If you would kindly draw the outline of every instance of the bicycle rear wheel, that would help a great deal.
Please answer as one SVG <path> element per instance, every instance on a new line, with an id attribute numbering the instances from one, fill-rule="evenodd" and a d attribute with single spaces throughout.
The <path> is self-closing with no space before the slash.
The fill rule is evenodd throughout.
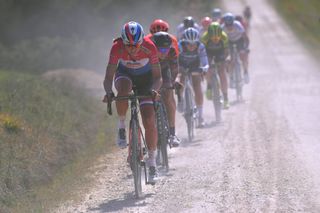
<path id="1" fill-rule="evenodd" d="M 141 173 L 142 168 L 141 165 L 141 142 L 140 144 L 141 139 L 140 137 L 138 124 L 136 120 L 131 120 L 130 123 L 130 136 L 131 154 L 131 158 L 130 163 L 134 179 L 135 197 L 139 199 L 142 195 Z"/>
<path id="2" fill-rule="evenodd" d="M 194 112 L 192 111 L 194 111 L 193 106 L 192 101 L 193 103 L 192 96 L 191 92 L 189 88 L 186 88 L 185 91 L 185 101 L 186 105 L 185 110 L 185 117 L 187 125 L 188 137 L 189 142 L 191 142 L 194 136 L 194 120 L 193 116 Z"/>
<path id="3" fill-rule="evenodd" d="M 213 97 L 213 106 L 214 104 L 215 114 L 216 122 L 220 122 L 221 120 L 221 101 L 220 90 L 219 81 L 216 73 L 214 73 L 212 79 Z M 216 72 L 215 70 L 214 72 Z"/>
<path id="4" fill-rule="evenodd" d="M 157 110 L 157 119 L 158 139 L 158 163 L 162 166 L 168 171 L 169 169 L 168 154 L 167 147 L 168 143 L 169 133 L 168 125 L 166 117 L 167 116 L 165 110 L 164 105 L 161 103 L 160 103 Z"/>

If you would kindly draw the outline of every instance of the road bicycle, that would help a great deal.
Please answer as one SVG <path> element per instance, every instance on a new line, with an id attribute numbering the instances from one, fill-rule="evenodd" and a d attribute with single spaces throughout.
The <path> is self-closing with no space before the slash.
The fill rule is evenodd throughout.
<path id="1" fill-rule="evenodd" d="M 130 102 L 131 116 L 129 130 L 129 152 L 128 161 L 130 164 L 130 168 L 131 168 L 134 180 L 135 197 L 139 199 L 142 195 L 142 183 L 141 185 L 142 177 L 142 169 L 144 169 L 145 184 L 155 184 L 148 181 L 147 170 L 145 160 L 147 156 L 147 145 L 140 126 L 138 117 L 139 113 L 139 108 L 138 99 L 151 98 L 151 96 L 141 95 L 137 95 L 133 92 L 127 96 L 121 96 L 113 97 L 111 101 L 129 100 Z M 108 114 L 112 116 L 112 111 L 111 102 L 108 102 Z"/>
<path id="2" fill-rule="evenodd" d="M 195 105 L 194 97 L 194 93 L 192 85 L 192 75 L 200 75 L 200 73 L 196 72 L 191 72 L 188 68 L 186 69 L 181 69 L 183 70 L 182 74 L 184 77 L 184 86 L 183 101 L 184 110 L 183 115 L 185 119 L 187 124 L 188 138 L 189 142 L 193 141 L 194 135 L 194 130 L 195 128 L 198 115 L 197 109 Z"/>

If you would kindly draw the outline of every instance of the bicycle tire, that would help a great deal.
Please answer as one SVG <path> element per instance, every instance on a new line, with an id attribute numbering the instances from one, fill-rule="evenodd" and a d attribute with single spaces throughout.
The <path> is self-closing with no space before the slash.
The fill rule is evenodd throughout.
<path id="1" fill-rule="evenodd" d="M 194 134 L 194 125 L 193 112 L 192 97 L 191 92 L 189 88 L 186 88 L 185 91 L 185 101 L 186 105 L 185 110 L 185 117 L 187 125 L 188 137 L 189 142 L 193 142 L 192 141 Z"/>
<path id="2" fill-rule="evenodd" d="M 234 72 L 235 76 L 235 81 L 236 91 L 237 101 L 241 101 L 242 99 L 242 82 L 241 67 L 239 61 L 239 59 L 237 59 L 235 64 L 235 68 Z"/>
<path id="3" fill-rule="evenodd" d="M 130 132 L 131 138 L 130 136 L 131 142 L 130 141 L 131 149 L 131 160 L 130 162 L 133 175 L 134 179 L 135 197 L 139 199 L 142 195 L 141 173 L 142 168 L 141 167 L 141 145 L 139 135 L 139 129 L 138 124 L 136 120 L 131 120 L 130 123 Z"/>
<path id="4" fill-rule="evenodd" d="M 167 171 L 169 170 L 168 153 L 167 147 L 168 143 L 168 137 L 169 137 L 167 121 L 165 117 L 167 116 L 165 112 L 165 109 L 163 104 L 161 103 L 160 102 L 157 111 L 157 119 L 158 139 L 158 160 L 159 164 L 163 166 Z"/>
<path id="5" fill-rule="evenodd" d="M 221 120 L 221 99 L 220 90 L 219 81 L 217 76 L 216 71 L 213 72 L 215 72 L 212 77 L 213 98 L 213 102 L 215 113 L 216 122 L 220 122 Z"/>

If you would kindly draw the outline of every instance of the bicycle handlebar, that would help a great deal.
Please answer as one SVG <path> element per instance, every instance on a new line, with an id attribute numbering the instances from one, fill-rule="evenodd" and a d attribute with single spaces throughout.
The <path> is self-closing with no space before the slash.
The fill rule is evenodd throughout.
<path id="1" fill-rule="evenodd" d="M 127 100 L 133 100 L 147 98 L 154 98 L 150 95 L 139 95 L 131 94 L 127 96 L 121 96 L 113 97 L 112 100 L 107 103 L 107 113 L 110 115 L 112 115 L 112 107 L 111 105 L 112 101 Z"/>

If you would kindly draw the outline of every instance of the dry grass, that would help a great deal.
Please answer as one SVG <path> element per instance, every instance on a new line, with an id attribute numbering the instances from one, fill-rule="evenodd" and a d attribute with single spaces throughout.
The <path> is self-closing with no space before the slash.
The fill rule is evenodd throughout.
<path id="1" fill-rule="evenodd" d="M 76 85 L 71 79 L 49 80 L 36 76 L 10 72 L 0 71 L 0 197 L 0 212 L 12 211 L 18 205 L 27 205 L 44 212 L 44 207 L 61 198 L 61 193 L 51 200 L 50 195 L 54 191 L 58 193 L 58 185 L 64 189 L 68 187 L 62 186 L 65 179 L 80 170 L 80 165 L 72 167 L 72 162 L 76 162 L 80 155 L 84 160 L 88 156 L 93 158 L 106 151 L 106 146 L 102 147 L 105 143 L 106 125 L 104 119 L 102 105 L 98 104 L 97 100 L 87 95 L 85 90 Z M 59 173 L 61 177 L 59 182 L 55 182 L 50 191 L 42 190 L 49 186 Z M 61 172 L 64 168 L 69 168 L 64 170 L 69 172 Z M 112 121 L 107 125 L 113 125 Z"/>
<path id="2" fill-rule="evenodd" d="M 320 0 L 307 0 L 309 1 L 301 0 L 276 0 L 278 1 L 273 1 L 273 3 L 279 12 L 286 20 L 299 37 L 303 40 L 308 47 L 318 56 L 316 57 L 320 56 Z"/>

